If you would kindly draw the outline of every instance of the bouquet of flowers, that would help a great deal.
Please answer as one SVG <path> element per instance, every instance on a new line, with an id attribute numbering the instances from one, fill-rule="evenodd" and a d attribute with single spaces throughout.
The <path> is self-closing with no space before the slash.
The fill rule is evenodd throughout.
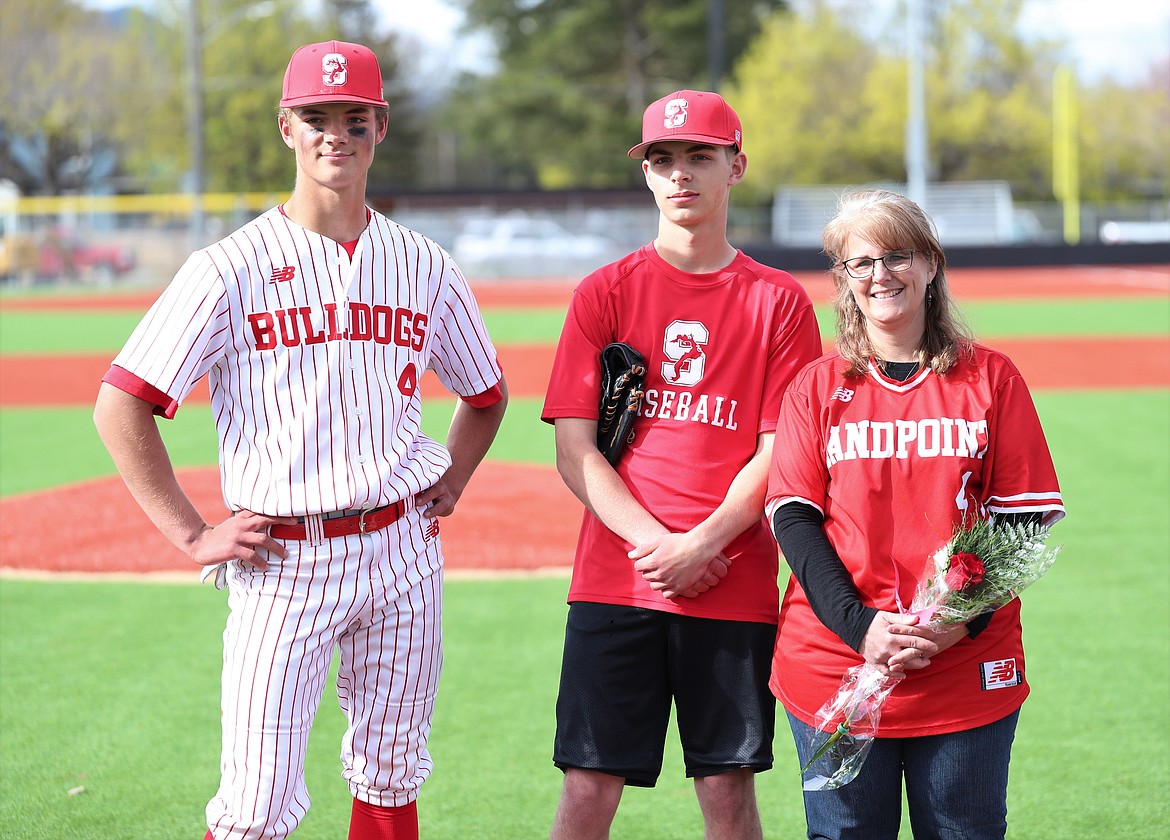
<path id="1" fill-rule="evenodd" d="M 950 540 L 930 559 L 927 573 L 918 585 L 909 612 L 920 617 L 920 626 L 942 627 L 966 621 L 1007 604 L 1048 571 L 1058 554 L 1061 546 L 1047 546 L 1048 531 L 1039 524 L 1002 524 L 993 517 L 958 524 Z M 899 680 L 884 676 L 876 666 L 867 663 L 850 668 L 835 695 L 817 712 L 810 759 L 801 770 L 804 790 L 830 790 L 847 784 L 856 777 L 877 734 L 882 705 Z"/>

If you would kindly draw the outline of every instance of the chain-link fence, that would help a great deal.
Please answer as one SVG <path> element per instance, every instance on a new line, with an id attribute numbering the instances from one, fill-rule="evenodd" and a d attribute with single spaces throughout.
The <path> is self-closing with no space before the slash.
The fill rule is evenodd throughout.
<path id="1" fill-rule="evenodd" d="M 206 194 L 198 204 L 191 195 L 136 196 L 0 197 L 0 286 L 11 289 L 53 285 L 160 286 L 167 283 L 192 250 L 213 242 L 286 198 L 282 194 Z M 371 204 L 393 219 L 426 235 L 449 250 L 471 282 L 508 278 L 578 278 L 654 239 L 658 215 L 648 191 L 617 194 L 418 196 L 371 199 Z M 941 230 L 945 244 L 1061 244 L 1063 209 L 1056 203 L 1013 203 L 994 191 L 977 200 L 961 198 L 948 204 L 947 230 Z M 765 245 L 819 249 L 819 230 L 830 211 L 836 188 L 825 186 L 779 193 L 773 207 L 731 207 L 728 236 L 736 246 Z M 1166 242 L 1170 253 L 1170 202 L 1159 201 L 1081 206 L 1081 243 Z"/>

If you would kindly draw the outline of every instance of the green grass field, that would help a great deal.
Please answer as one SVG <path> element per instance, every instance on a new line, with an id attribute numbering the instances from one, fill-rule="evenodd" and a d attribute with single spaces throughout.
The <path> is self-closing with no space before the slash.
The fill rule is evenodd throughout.
<path id="1" fill-rule="evenodd" d="M 1106 335 L 1153 336 L 1170 334 L 1170 308 L 1137 298 L 1087 302 L 1071 300 L 979 301 L 963 306 L 963 311 L 980 336 L 988 340 L 1026 336 Z M 116 352 L 137 323 L 142 313 L 130 310 L 65 311 L 9 310 L 0 312 L 0 354 L 93 353 Z M 483 314 L 493 338 L 515 344 L 556 342 L 563 324 L 564 310 L 559 308 L 491 309 Z M 823 335 L 832 335 L 833 317 L 824 305 L 816 308 Z M 46 347 L 46 335 L 52 336 L 52 347 Z"/>
<path id="2" fill-rule="evenodd" d="M 1036 399 L 1060 474 L 1069 516 L 1053 533 L 1064 550 L 1055 568 L 1023 596 L 1031 697 L 1025 705 L 1013 757 L 1008 836 L 1028 840 L 1166 837 L 1170 822 L 1170 389 L 1102 391 L 1038 391 Z M 218 760 L 218 672 L 225 597 L 209 587 L 176 584 L 2 579 L 0 591 L 0 837 L 28 840 L 200 837 L 203 806 L 215 788 Z M 430 748 L 437 766 L 419 798 L 423 837 L 491 840 L 546 837 L 562 779 L 550 759 L 567 576 L 448 580 L 445 616 L 446 664 Z M 111 474 L 84 405 L 73 409 L 0 409 L 0 496 Z M 1046 301 L 1042 307 L 991 303 L 967 310 L 985 338 L 1031 334 L 1168 335 L 1166 303 Z M 665 840 L 700 836 L 698 811 L 673 740 L 658 788 L 628 791 L 613 829 L 614 838 Z M 308 781 L 314 804 L 297 840 L 334 840 L 343 833 L 350 803 L 336 754 L 342 719 L 329 687 L 309 746 Z M 795 750 L 783 724 L 776 736 L 776 769 L 757 778 L 765 833 L 770 839 L 804 836 Z M 539 399 L 514 399 L 492 459 L 551 463 L 551 437 L 538 421 Z M 179 465 L 212 464 L 216 458 L 209 410 L 192 406 L 166 427 L 168 443 Z M 69 322 L 70 353 L 114 350 L 135 320 L 100 312 Z M 491 313 L 499 343 L 543 341 L 559 329 L 559 312 L 524 319 L 512 313 Z M 0 352 L 36 351 L 38 314 L 8 312 L 0 318 Z M 429 431 L 441 435 L 451 407 L 430 403 Z"/>

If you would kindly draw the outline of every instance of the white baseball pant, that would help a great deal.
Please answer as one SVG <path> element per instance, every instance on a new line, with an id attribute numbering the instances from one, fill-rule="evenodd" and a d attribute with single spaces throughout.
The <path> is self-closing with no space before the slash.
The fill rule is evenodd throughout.
<path id="1" fill-rule="evenodd" d="M 306 541 L 287 541 L 288 558 L 270 558 L 267 572 L 232 562 L 228 574 L 230 612 L 225 630 L 222 687 L 223 732 L 220 788 L 207 805 L 206 818 L 216 840 L 287 837 L 296 827 L 310 806 L 303 770 L 309 732 L 319 705 L 335 648 L 341 651 L 337 688 L 339 702 L 348 722 L 341 748 L 343 774 L 355 798 L 386 808 L 413 802 L 433 766 L 426 748 L 442 661 L 441 625 L 442 553 L 436 524 L 411 507 L 402 518 L 377 532 L 327 539 L 315 546 Z"/>

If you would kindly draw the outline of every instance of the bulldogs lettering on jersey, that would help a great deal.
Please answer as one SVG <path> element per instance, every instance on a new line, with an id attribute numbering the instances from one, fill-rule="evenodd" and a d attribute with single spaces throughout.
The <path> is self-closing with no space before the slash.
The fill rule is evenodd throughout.
<path id="1" fill-rule="evenodd" d="M 342 307 L 335 303 L 321 303 L 319 311 L 311 305 L 251 313 L 247 316 L 253 346 L 258 350 L 271 350 L 280 345 L 287 347 L 318 344 L 328 341 L 372 341 L 379 344 L 392 344 L 417 351 L 422 350 L 426 338 L 429 315 L 408 308 L 349 301 Z"/>

